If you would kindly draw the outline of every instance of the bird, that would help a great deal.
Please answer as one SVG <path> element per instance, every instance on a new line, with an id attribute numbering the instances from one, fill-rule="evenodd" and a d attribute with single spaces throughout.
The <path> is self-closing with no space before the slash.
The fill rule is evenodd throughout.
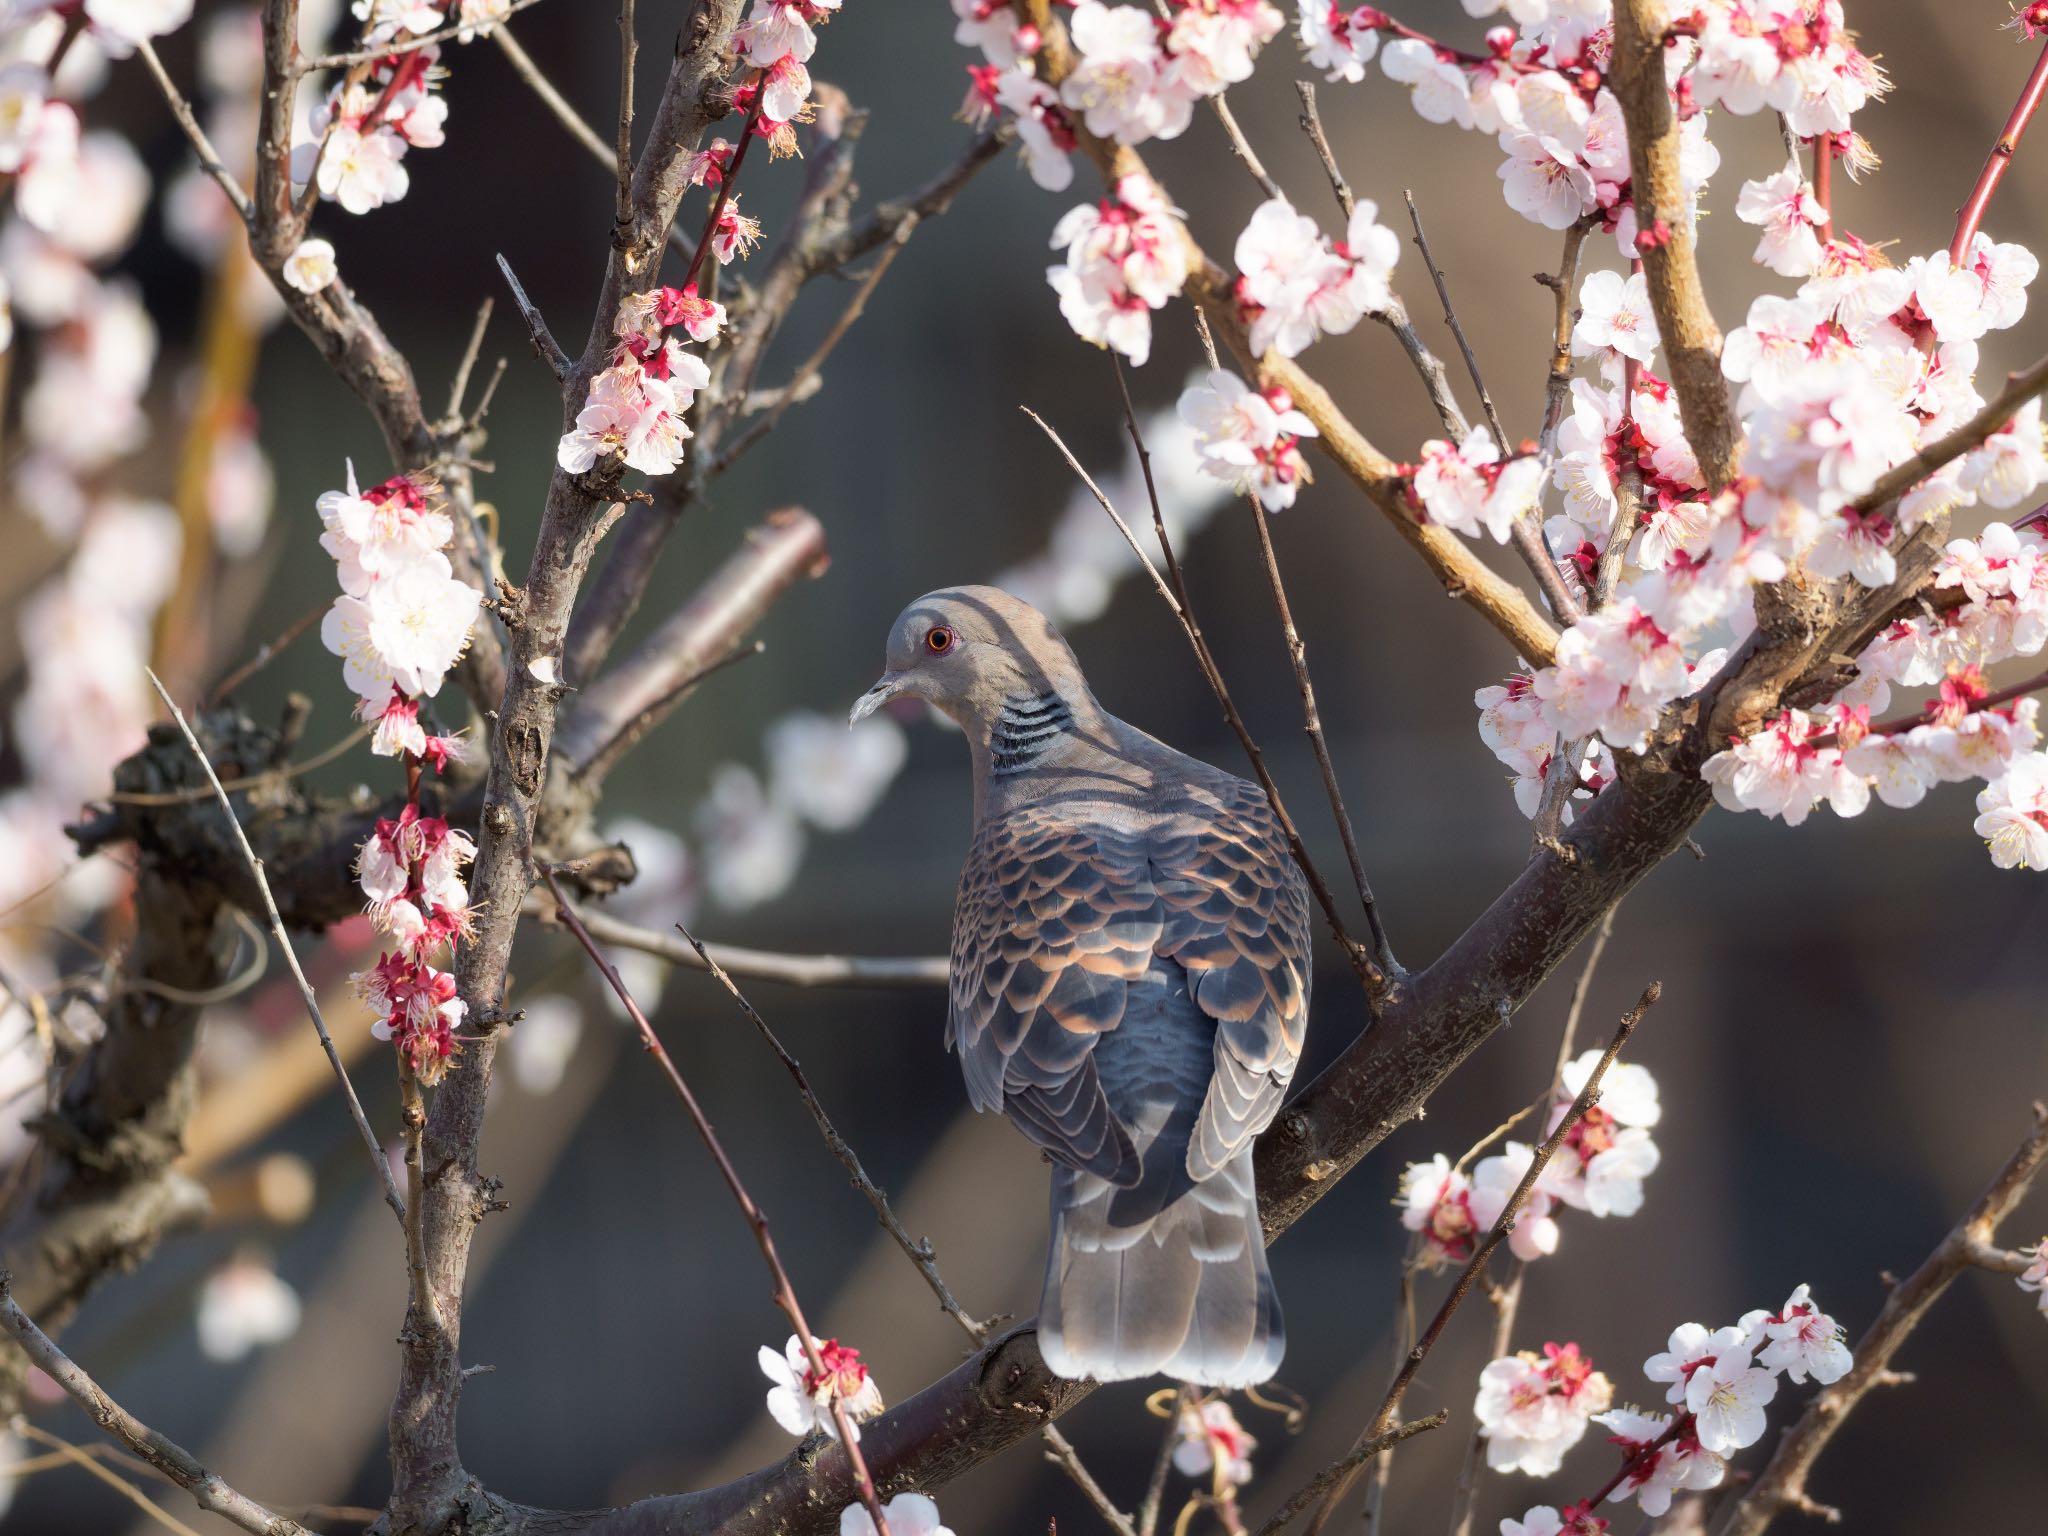
<path id="1" fill-rule="evenodd" d="M 1254 1139 L 1272 1123 L 1304 1048 L 1311 978 L 1309 895 L 1268 800 L 1259 787 L 1180 752 L 1107 712 L 1096 700 L 1069 645 L 1039 610 L 995 587 L 965 585 L 920 596 L 893 622 L 883 677 L 852 706 L 850 726 L 896 696 L 926 700 L 962 727 L 972 754 L 974 827 L 958 890 L 951 947 L 946 1045 L 958 1054 L 972 1107 L 1005 1115 L 1052 1163 L 1050 1233 L 1037 1340 L 1046 1363 L 1061 1378 L 1112 1381 L 1160 1375 L 1194 1385 L 1236 1389 L 1270 1379 L 1284 1354 L 1283 1318 L 1264 1248 L 1253 1165 Z"/>

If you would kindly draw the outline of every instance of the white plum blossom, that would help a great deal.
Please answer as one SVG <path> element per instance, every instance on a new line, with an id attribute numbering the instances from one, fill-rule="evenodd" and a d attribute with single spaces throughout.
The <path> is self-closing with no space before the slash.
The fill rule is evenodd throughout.
<path id="1" fill-rule="evenodd" d="M 302 1310 L 299 1294 L 263 1259 L 243 1254 L 211 1273 L 200 1289 L 195 1322 L 202 1354 L 212 1361 L 229 1365 L 247 1357 L 251 1352 L 291 1337 L 299 1327 Z"/>
<path id="2" fill-rule="evenodd" d="M 1779 1313 L 1766 1317 L 1760 1325 L 1765 1341 L 1756 1354 L 1756 1363 L 1770 1371 L 1783 1371 L 1794 1383 L 1804 1383 L 1810 1376 L 1817 1384 L 1828 1385 L 1842 1378 L 1854 1363 L 1840 1325 L 1813 1304 L 1808 1284 L 1798 1285 Z"/>
<path id="3" fill-rule="evenodd" d="M 1526 1143 L 1510 1139 L 1504 1143 L 1502 1153 L 1483 1158 L 1474 1166 L 1467 1207 L 1473 1221 L 1482 1232 L 1496 1225 L 1533 1162 L 1535 1149 Z M 1553 1214 L 1557 1196 L 1547 1183 L 1547 1169 L 1518 1211 L 1507 1240 L 1511 1253 L 1526 1262 L 1555 1253 L 1559 1240 L 1559 1228 Z"/>
<path id="4" fill-rule="evenodd" d="M 771 1384 L 765 1400 L 770 1415 L 786 1431 L 801 1438 L 819 1430 L 833 1439 L 839 1438 L 834 1403 L 843 1408 L 854 1440 L 860 1440 L 860 1423 L 881 1413 L 884 1400 L 857 1351 L 834 1340 L 811 1340 L 823 1364 L 823 1374 L 814 1373 L 800 1339 L 792 1333 L 781 1354 L 763 1345 L 757 1355 L 759 1367 Z"/>
<path id="5" fill-rule="evenodd" d="M 1636 273 L 1624 278 L 1620 273 L 1603 269 L 1590 273 L 1581 285 L 1579 317 L 1572 331 L 1571 344 L 1574 355 L 1612 352 L 1646 365 L 1653 359 L 1659 340 L 1644 274 Z"/>
<path id="6" fill-rule="evenodd" d="M 2012 419 L 1962 459 L 1960 487 L 1992 507 L 2009 508 L 2030 496 L 2048 477 L 2048 443 L 2044 443 L 2040 401 L 2038 396 L 2019 408 Z"/>
<path id="7" fill-rule="evenodd" d="M 1594 1422 L 1603 1426 L 1629 1464 L 1628 1473 L 1609 1497 L 1615 1503 L 1635 1496 L 1644 1514 L 1654 1518 L 1668 1513 L 1675 1492 L 1707 1490 L 1719 1486 L 1727 1473 L 1724 1459 L 1703 1449 L 1695 1437 L 1683 1431 L 1674 1439 L 1660 1445 L 1673 1423 L 1671 1415 L 1642 1412 L 1633 1408 L 1612 1410 L 1595 1416 Z"/>
<path id="8" fill-rule="evenodd" d="M 1297 212 L 1283 197 L 1261 204 L 1237 239 L 1233 255 L 1239 274 L 1235 296 L 1250 316 L 1250 344 L 1256 353 L 1271 347 L 1292 358 L 1308 347 L 1319 335 L 1348 333 L 1364 315 L 1384 309 L 1391 301 L 1390 277 L 1399 255 L 1399 237 L 1377 221 L 1377 205 L 1367 199 L 1356 204 L 1341 245 L 1330 245 L 1313 219 Z"/>
<path id="9" fill-rule="evenodd" d="M 914 1492 L 896 1494 L 881 1507 L 892 1536 L 955 1536 L 943 1523 L 937 1505 L 929 1496 Z M 854 1501 L 840 1512 L 839 1536 L 877 1536 L 874 1519 L 863 1504 Z"/>
<path id="10" fill-rule="evenodd" d="M 1481 1436 L 1486 1442 L 1488 1467 L 1503 1471 L 1512 1470 L 1545 1477 L 1559 1470 L 1564 1454 L 1582 1439 L 1592 1416 L 1609 1408 L 1613 1386 L 1573 1344 L 1546 1344 L 1541 1356 L 1530 1350 L 1492 1361 L 1482 1371 L 1474 1408 Z"/>
<path id="11" fill-rule="evenodd" d="M 1398 1203 L 1402 1208 L 1402 1226 L 1422 1237 L 1417 1262 L 1431 1271 L 1469 1259 L 1480 1228 L 1472 1208 L 1472 1182 L 1439 1152 L 1430 1162 L 1410 1164 L 1403 1173 Z"/>
<path id="12" fill-rule="evenodd" d="M 1685 1384 L 1685 1404 L 1694 1417 L 1696 1435 L 1703 1449 L 1725 1457 L 1762 1439 L 1766 1422 L 1764 1407 L 1775 1397 L 1778 1383 L 1773 1371 L 1753 1364 L 1749 1351 L 1737 1347 L 1725 1349 L 1690 1373 Z"/>
<path id="13" fill-rule="evenodd" d="M 1985 841 L 1995 866 L 2048 872 L 2048 753 L 2034 752 L 2015 759 L 1977 795 L 1974 832 Z"/>
<path id="14" fill-rule="evenodd" d="M 1180 418 L 1194 430 L 1202 471 L 1228 484 L 1239 494 L 1254 494 L 1267 511 L 1277 511 L 1292 505 L 1300 486 L 1311 478 L 1299 447 L 1299 438 L 1318 436 L 1316 426 L 1294 406 L 1284 391 L 1255 392 L 1234 374 L 1220 369 L 1210 371 L 1204 383 L 1184 390 L 1177 405 Z"/>
<path id="15" fill-rule="evenodd" d="M 1516 520 L 1536 508 L 1545 474 L 1541 460 L 1530 453 L 1504 459 L 1487 426 L 1473 428 L 1460 445 L 1438 440 L 1426 442 L 1412 479 L 1414 494 L 1428 520 L 1475 538 L 1482 530 L 1503 544 L 1508 540 Z"/>
<path id="16" fill-rule="evenodd" d="M 1790 166 L 1767 178 L 1743 182 L 1735 207 L 1738 218 L 1763 230 L 1753 259 L 1782 276 L 1805 276 L 1813 273 L 1821 257 L 1820 228 L 1828 223 L 1828 216 L 1798 167 Z"/>
<path id="17" fill-rule="evenodd" d="M 1133 6 L 1107 6 L 1096 0 L 1080 0 L 1067 25 L 1077 59 L 1074 68 L 1060 88 L 1063 104 L 1082 116 L 1089 133 L 1124 144 L 1138 144 L 1152 138 L 1172 138 L 1185 131 L 1191 119 L 1195 97 L 1167 87 L 1168 59 L 1160 43 L 1158 24 L 1151 13 Z"/>
<path id="18" fill-rule="evenodd" d="M 2048 1238 L 2044 1238 L 2033 1247 L 2025 1251 L 2030 1260 L 2027 1266 L 2014 1280 L 2021 1289 L 2035 1294 L 2044 1315 L 2048 1315 Z"/>
<path id="19" fill-rule="evenodd" d="M 1360 23 L 1362 7 L 1348 11 L 1334 0 L 1297 0 L 1297 35 L 1307 66 L 1322 71 L 1327 82 L 1361 82 L 1380 45 L 1377 28 Z"/>
<path id="20" fill-rule="evenodd" d="M 1186 279 L 1186 252 L 1173 210 L 1150 178 L 1135 174 L 1121 178 L 1109 198 L 1070 210 L 1054 228 L 1051 244 L 1065 250 L 1065 261 L 1046 272 L 1070 326 L 1083 339 L 1118 351 L 1138 366 L 1150 355 L 1150 314 L 1178 294 Z"/>
<path id="21" fill-rule="evenodd" d="M 710 792 L 694 813 L 702 850 L 705 886 L 721 907 L 741 912 L 781 895 L 794 879 L 807 843 L 803 827 L 794 810 L 769 796 L 757 775 L 743 764 L 725 763 L 714 770 Z"/>
<path id="22" fill-rule="evenodd" d="M 770 767 L 770 799 L 824 831 L 844 831 L 862 823 L 899 772 L 909 752 L 902 728 L 885 716 L 872 715 L 851 727 L 812 711 L 796 711 L 782 717 L 768 728 L 763 742 Z"/>

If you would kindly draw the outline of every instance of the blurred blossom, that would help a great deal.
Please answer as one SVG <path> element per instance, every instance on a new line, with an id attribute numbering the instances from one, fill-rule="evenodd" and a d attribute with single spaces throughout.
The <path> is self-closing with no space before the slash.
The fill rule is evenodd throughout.
<path id="1" fill-rule="evenodd" d="M 622 844 L 631 851 L 638 873 L 630 884 L 607 899 L 608 910 L 623 920 L 668 934 L 677 925 L 694 926 L 701 894 L 701 875 L 688 847 L 677 834 L 639 818 L 621 817 L 602 826 L 599 836 L 607 843 Z M 620 949 L 612 957 L 632 996 L 649 1014 L 657 1007 L 671 969 L 669 962 L 637 950 Z M 616 1018 L 625 1019 L 625 1010 L 608 988 L 598 989 L 606 1007 Z"/>
<path id="2" fill-rule="evenodd" d="M 223 555 L 235 560 L 256 553 L 269 526 L 274 505 L 275 479 L 269 459 L 258 446 L 252 412 L 243 412 L 216 433 L 209 467 L 207 505 L 215 542 Z"/>
<path id="3" fill-rule="evenodd" d="M 764 739 L 770 774 L 770 799 L 825 831 L 845 831 L 866 819 L 900 770 L 908 753 L 904 733 L 891 719 L 871 715 L 849 730 L 844 722 L 814 712 L 798 710 L 771 724 Z"/>
<path id="4" fill-rule="evenodd" d="M 298 1293 L 263 1260 L 246 1255 L 237 1257 L 210 1276 L 201 1288 L 196 1320 L 201 1349 L 209 1359 L 226 1364 L 239 1361 L 258 1348 L 281 1342 L 296 1333 L 302 1316 Z"/>
<path id="5" fill-rule="evenodd" d="M 2048 1315 L 2048 1238 L 2043 1238 L 2039 1243 L 2024 1252 L 2030 1261 L 2026 1269 L 2016 1278 L 2016 1282 L 2022 1290 L 2034 1293 L 2043 1315 Z"/>
<path id="6" fill-rule="evenodd" d="M 798 872 L 805 847 L 805 835 L 796 814 L 771 800 L 757 775 L 742 765 L 727 762 L 714 772 L 709 796 L 698 806 L 694 820 L 702 845 L 706 887 L 719 906 L 738 913 L 768 901 L 786 891 Z"/>
<path id="7" fill-rule="evenodd" d="M 1486 1447 L 1487 1465 L 1496 1470 L 1513 1470 L 1544 1477 L 1558 1471 L 1563 1457 L 1584 1435 L 1591 1417 L 1609 1408 L 1613 1385 L 1574 1344 L 1546 1343 L 1540 1356 L 1531 1350 L 1493 1361 L 1482 1370 L 1474 1409 Z"/>
<path id="8" fill-rule="evenodd" d="M 936 1502 L 924 1494 L 909 1492 L 895 1495 L 881 1507 L 892 1536 L 955 1536 L 943 1523 Z M 855 1501 L 841 1511 L 839 1527 L 840 1536 L 875 1536 L 875 1523 L 865 1506 Z"/>
<path id="9" fill-rule="evenodd" d="M 525 1093 L 544 1097 L 560 1086 L 583 1032 L 582 1008 L 568 997 L 550 994 L 522 1003 L 522 1017 L 509 1033 L 507 1048 L 515 1081 Z"/>
<path id="10" fill-rule="evenodd" d="M 1182 1408 L 1177 1431 L 1179 1439 L 1173 1453 L 1173 1466 L 1190 1477 L 1207 1477 L 1225 1487 L 1242 1486 L 1254 1475 L 1249 1455 L 1258 1443 L 1238 1421 L 1227 1399 L 1213 1398 L 1196 1405 L 1190 1403 Z"/>

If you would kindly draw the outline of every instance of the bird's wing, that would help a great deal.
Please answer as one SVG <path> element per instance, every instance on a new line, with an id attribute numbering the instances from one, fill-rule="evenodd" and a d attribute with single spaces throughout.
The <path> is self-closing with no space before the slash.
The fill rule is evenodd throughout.
<path id="1" fill-rule="evenodd" d="M 1211 1177 L 1272 1121 L 1302 1052 L 1307 1021 L 1310 974 L 1310 921 L 1306 889 L 1269 804 L 1258 787 L 1220 773 L 1188 787 L 1186 811 L 1173 819 L 1173 835 L 1156 841 L 1152 855 L 1164 917 L 1159 953 L 1178 962 L 1188 975 L 1190 992 L 1203 1013 L 1215 1020 L 1214 1073 L 1187 1152 L 1188 1172 L 1197 1182 Z"/>
<path id="2" fill-rule="evenodd" d="M 971 1102 L 980 1110 L 1004 1110 L 1018 1127 L 1059 1162 L 1125 1186 L 1141 1176 L 1139 1154 L 1104 1094 L 1092 1055 L 1097 1040 L 1122 1022 L 1128 987 L 1145 976 L 1163 934 L 1164 910 L 1149 867 L 1146 838 L 1042 808 L 1014 811 L 981 827 L 964 870 L 955 914 L 947 1043 L 960 1053 Z"/>

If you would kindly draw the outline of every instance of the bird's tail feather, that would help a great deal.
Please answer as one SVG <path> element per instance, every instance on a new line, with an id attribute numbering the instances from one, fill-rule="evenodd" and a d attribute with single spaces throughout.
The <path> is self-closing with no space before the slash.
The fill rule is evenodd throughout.
<path id="1" fill-rule="evenodd" d="M 1150 1218 L 1127 1226 L 1111 1222 L 1111 1206 L 1119 1188 L 1091 1175 L 1056 1167 L 1052 1187 L 1051 1245 L 1039 1326 L 1041 1351 L 1054 1372 L 1071 1379 L 1122 1380 L 1159 1374 L 1199 1385 L 1238 1387 L 1264 1381 L 1276 1370 L 1284 1349 L 1284 1332 L 1258 1217 L 1250 1149 Z"/>

